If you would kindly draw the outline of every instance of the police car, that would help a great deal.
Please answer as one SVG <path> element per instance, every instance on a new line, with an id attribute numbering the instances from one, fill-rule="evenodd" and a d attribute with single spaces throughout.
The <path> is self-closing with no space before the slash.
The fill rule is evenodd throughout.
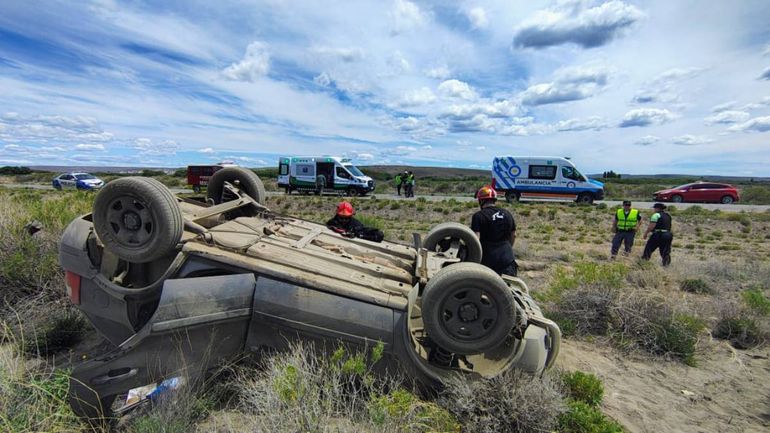
<path id="1" fill-rule="evenodd" d="M 90 190 L 100 189 L 105 183 L 104 181 L 88 173 L 80 172 L 72 172 L 70 173 L 64 173 L 57 176 L 52 180 L 52 186 L 58 190 L 67 189 Z"/>

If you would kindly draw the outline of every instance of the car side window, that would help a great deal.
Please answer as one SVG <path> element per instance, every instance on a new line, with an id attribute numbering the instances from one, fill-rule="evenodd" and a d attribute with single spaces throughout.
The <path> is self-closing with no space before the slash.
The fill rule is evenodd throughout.
<path id="1" fill-rule="evenodd" d="M 578 181 L 582 180 L 579 174 L 571 167 L 567 166 L 563 166 L 562 169 L 562 176 L 565 178 L 573 180 Z"/>
<path id="2" fill-rule="evenodd" d="M 352 178 L 351 177 L 351 176 L 344 168 L 340 167 L 336 167 L 336 175 L 341 178 L 348 179 Z"/>
<path id="3" fill-rule="evenodd" d="M 65 175 L 60 178 L 63 180 L 72 180 L 73 178 L 73 176 L 69 175 Z"/>
<path id="4" fill-rule="evenodd" d="M 538 179 L 551 180 L 555 179 L 557 171 L 557 167 L 554 165 L 530 165 L 529 170 L 529 179 Z"/>

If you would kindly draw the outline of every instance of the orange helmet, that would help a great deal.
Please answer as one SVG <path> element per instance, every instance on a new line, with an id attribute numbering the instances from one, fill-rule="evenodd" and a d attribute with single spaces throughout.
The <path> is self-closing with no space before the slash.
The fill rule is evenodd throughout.
<path id="1" fill-rule="evenodd" d="M 478 190 L 476 194 L 476 199 L 480 201 L 485 200 L 497 200 L 497 194 L 494 188 L 489 185 L 485 185 Z"/>
<path id="2" fill-rule="evenodd" d="M 354 209 L 350 202 L 344 201 L 339 203 L 337 207 L 336 214 L 337 216 L 348 217 L 352 216 L 354 213 Z"/>

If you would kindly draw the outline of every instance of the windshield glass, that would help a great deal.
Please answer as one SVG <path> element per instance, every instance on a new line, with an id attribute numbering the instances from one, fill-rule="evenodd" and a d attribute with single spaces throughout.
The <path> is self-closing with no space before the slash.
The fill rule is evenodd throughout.
<path id="1" fill-rule="evenodd" d="M 365 176 L 358 168 L 351 164 L 346 164 L 343 166 L 355 176 Z"/>
<path id="2" fill-rule="evenodd" d="M 81 180 L 96 179 L 95 176 L 94 176 L 90 174 L 77 174 L 75 175 L 76 179 Z"/>

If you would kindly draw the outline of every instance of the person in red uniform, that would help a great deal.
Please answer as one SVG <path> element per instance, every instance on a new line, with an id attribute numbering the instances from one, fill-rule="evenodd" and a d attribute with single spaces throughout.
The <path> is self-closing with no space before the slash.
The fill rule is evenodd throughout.
<path id="1" fill-rule="evenodd" d="M 328 228 L 347 237 L 361 237 L 364 231 L 364 225 L 352 216 L 355 214 L 353 206 L 348 201 L 343 201 L 338 204 L 335 216 L 326 223 Z"/>
<path id="2" fill-rule="evenodd" d="M 515 260 L 513 249 L 516 236 L 516 226 L 513 216 L 505 209 L 496 206 L 497 194 L 493 187 L 487 185 L 478 190 L 476 195 L 480 208 L 472 217 L 471 228 L 477 235 L 482 245 L 482 264 L 490 268 L 499 274 L 504 274 L 516 276 L 518 267 Z"/>

